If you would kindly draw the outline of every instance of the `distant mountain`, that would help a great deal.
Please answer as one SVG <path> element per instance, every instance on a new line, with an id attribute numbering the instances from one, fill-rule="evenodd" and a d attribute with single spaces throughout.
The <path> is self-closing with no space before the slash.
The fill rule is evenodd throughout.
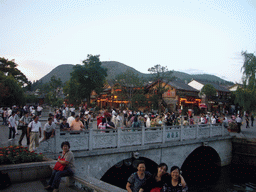
<path id="1" fill-rule="evenodd" d="M 70 79 L 70 74 L 73 70 L 73 67 L 76 65 L 70 64 L 62 64 L 60 65 L 55 68 L 50 72 L 39 80 L 39 82 L 46 83 L 48 83 L 51 79 L 52 76 L 57 76 L 55 77 L 60 78 L 63 83 L 64 83 Z"/>
<path id="2" fill-rule="evenodd" d="M 102 66 L 108 69 L 107 74 L 108 72 L 108 76 L 107 78 L 108 80 L 112 79 L 117 75 L 126 71 L 127 70 L 131 70 L 135 73 L 136 73 L 140 76 L 146 77 L 150 77 L 150 74 L 145 74 L 138 71 L 137 70 L 122 63 L 114 61 L 102 61 Z M 189 82 L 193 79 L 195 79 L 213 82 L 220 84 L 232 85 L 234 83 L 227 81 L 226 81 L 214 75 L 204 74 L 198 74 L 192 75 L 182 72 L 177 71 L 173 71 L 173 76 L 174 76 L 179 80 L 181 80 Z M 39 80 L 39 82 L 46 83 L 50 81 L 51 77 L 55 75 L 56 77 L 61 79 L 63 83 L 64 83 L 70 79 L 70 74 L 73 70 L 73 67 L 76 65 L 70 64 L 61 64 L 55 68 L 49 73 Z"/>

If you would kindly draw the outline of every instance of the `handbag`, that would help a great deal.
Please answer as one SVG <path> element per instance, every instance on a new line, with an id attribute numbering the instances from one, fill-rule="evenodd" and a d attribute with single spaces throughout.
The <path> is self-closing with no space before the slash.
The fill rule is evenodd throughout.
<path id="1" fill-rule="evenodd" d="M 150 192 L 161 192 L 162 188 L 158 187 L 156 187 L 152 189 L 151 188 Z"/>
<path id="2" fill-rule="evenodd" d="M 63 171 L 66 166 L 66 165 L 59 163 L 61 162 L 56 162 L 55 167 L 54 165 L 54 170 L 61 171 Z M 60 160 L 65 161 L 65 158 L 61 158 Z M 59 157 L 60 159 L 60 156 Z"/>
<path id="3" fill-rule="evenodd" d="M 20 130 L 26 129 L 27 126 L 25 125 L 18 125 L 17 129 Z"/>

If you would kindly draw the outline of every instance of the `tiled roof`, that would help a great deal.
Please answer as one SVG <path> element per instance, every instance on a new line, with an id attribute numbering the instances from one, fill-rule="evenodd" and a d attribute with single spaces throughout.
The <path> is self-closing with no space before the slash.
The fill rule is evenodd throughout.
<path id="1" fill-rule="evenodd" d="M 192 87 L 187 84 L 183 83 L 185 82 L 179 81 L 172 81 L 168 83 L 168 84 L 178 90 L 182 90 L 189 91 L 199 92 L 199 91 Z"/>
<path id="2" fill-rule="evenodd" d="M 209 84 L 211 84 L 217 91 L 226 92 L 230 92 L 228 89 L 223 86 L 216 84 L 217 83 L 210 82 L 199 80 L 193 79 L 196 81 L 204 85 Z"/>

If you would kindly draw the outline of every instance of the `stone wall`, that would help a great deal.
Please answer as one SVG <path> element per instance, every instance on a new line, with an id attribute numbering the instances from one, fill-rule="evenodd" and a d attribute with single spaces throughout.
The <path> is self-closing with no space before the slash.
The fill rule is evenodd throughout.
<path id="1" fill-rule="evenodd" d="M 251 140 L 235 138 L 232 142 L 233 146 L 233 157 L 232 162 L 233 164 L 248 165 L 256 166 L 256 144 L 255 140 Z"/>
<path id="2" fill-rule="evenodd" d="M 170 167 L 174 165 L 181 166 L 188 156 L 196 149 L 201 146 L 209 146 L 216 150 L 220 157 L 222 166 L 230 164 L 232 156 L 232 148 L 231 137 L 228 131 L 221 126 L 203 125 L 193 125 L 195 126 L 183 127 L 179 126 L 171 127 L 161 127 L 132 129 L 128 128 L 113 130 L 107 130 L 107 132 L 103 132 L 102 130 L 92 129 L 80 132 L 61 132 L 57 128 L 55 137 L 41 143 L 38 152 L 42 152 L 50 157 L 55 158 L 60 154 L 61 150 L 60 146 L 63 141 L 69 141 L 71 145 L 71 149 L 75 156 L 77 175 L 82 178 L 88 176 L 99 179 L 113 166 L 121 161 L 131 158 L 134 152 L 138 152 L 140 157 L 148 158 L 158 164 L 164 161 Z"/>
<path id="3" fill-rule="evenodd" d="M 76 166 L 80 168 L 77 170 L 77 174 L 82 178 L 85 176 L 90 176 L 99 179 L 112 167 L 118 163 L 124 160 L 130 159 L 133 155 L 134 152 L 138 152 L 140 157 L 148 158 L 158 164 L 162 162 L 166 163 L 170 167 L 174 165 L 181 167 L 184 162 L 189 155 L 196 149 L 201 146 L 208 146 L 213 148 L 219 155 L 221 162 L 221 166 L 227 165 L 231 163 L 232 155 L 232 147 L 231 136 L 216 138 L 211 138 L 205 139 L 201 141 L 185 141 L 172 143 L 168 143 L 156 145 L 133 146 L 122 148 L 105 150 L 103 149 L 92 151 L 74 152 L 76 159 Z"/>
<path id="4" fill-rule="evenodd" d="M 91 151 L 99 149 L 104 149 L 108 150 L 111 148 L 119 148 L 131 146 L 142 146 L 150 144 L 155 144 L 182 141 L 189 140 L 199 140 L 206 138 L 222 137 L 230 134 L 224 127 L 219 125 L 215 126 L 209 125 L 194 125 L 196 126 L 181 127 L 183 126 L 163 127 L 155 127 L 145 128 L 145 127 L 133 129 L 131 128 L 119 128 L 115 130 L 103 130 L 105 131 L 90 128 L 89 130 L 74 132 L 65 131 L 61 132 L 59 128 L 56 129 L 55 137 L 42 142 L 41 142 L 39 147 L 37 151 L 52 157 L 58 155 L 62 150 L 60 146 L 63 141 L 69 141 L 73 151 L 82 151 L 87 150 Z"/>

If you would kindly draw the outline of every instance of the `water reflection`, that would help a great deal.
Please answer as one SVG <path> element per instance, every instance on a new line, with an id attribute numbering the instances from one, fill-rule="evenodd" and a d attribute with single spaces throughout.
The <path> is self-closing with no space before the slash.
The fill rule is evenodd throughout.
<path id="1" fill-rule="evenodd" d="M 247 192 L 254 191 L 256 192 L 256 168 L 252 166 L 236 165 L 230 165 L 228 166 L 222 167 L 220 172 L 219 179 L 216 181 L 211 182 L 213 183 L 201 184 L 196 183 L 194 184 L 190 184 L 189 189 L 190 192 Z"/>

